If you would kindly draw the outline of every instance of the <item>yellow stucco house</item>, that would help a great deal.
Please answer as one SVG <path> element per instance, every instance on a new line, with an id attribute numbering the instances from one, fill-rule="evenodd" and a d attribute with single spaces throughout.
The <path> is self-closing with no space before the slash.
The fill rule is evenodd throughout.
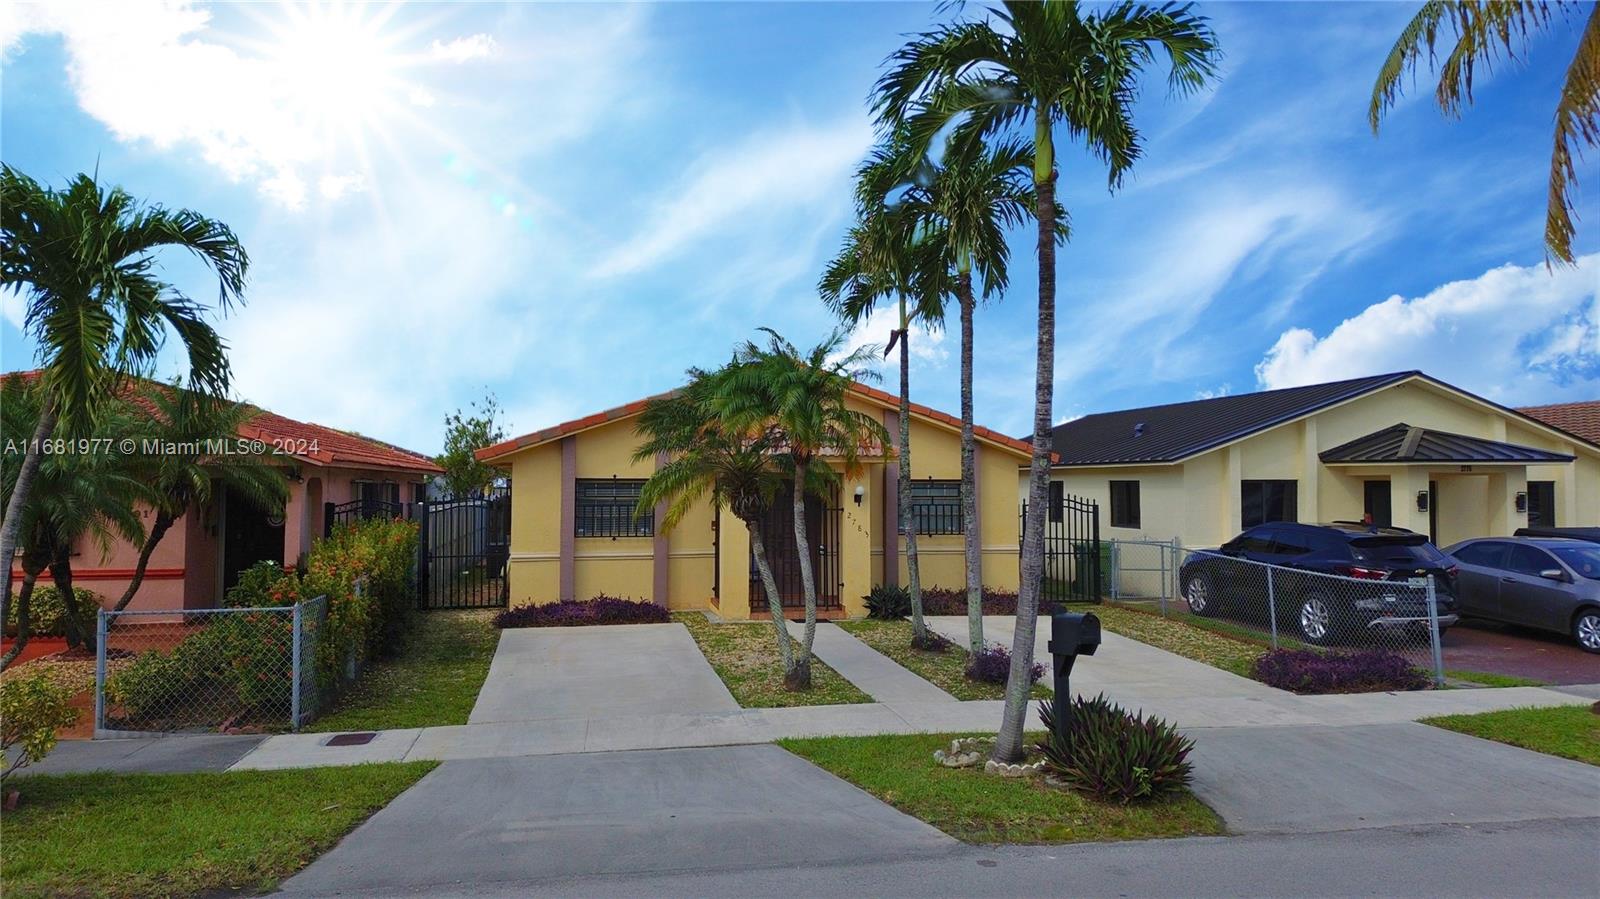
<path id="1" fill-rule="evenodd" d="M 509 472 L 513 499 L 509 562 L 509 601 L 512 606 L 607 595 L 653 600 L 672 609 L 711 609 L 731 620 L 767 614 L 765 599 L 754 574 L 746 529 L 729 514 L 716 515 L 708 503 L 690 514 L 669 534 L 655 528 L 654 516 L 635 521 L 631 515 L 641 486 L 656 465 L 631 459 L 639 442 L 634 423 L 648 400 L 642 400 L 512 439 L 478 451 L 478 457 Z M 905 582 L 904 546 L 897 526 L 898 464 L 880 452 L 865 459 L 862 476 L 844 481 L 837 497 L 813 500 L 807 516 L 822 617 L 865 615 L 864 597 L 876 584 Z M 959 588 L 965 585 L 959 495 L 960 463 L 958 419 L 912 403 L 911 426 L 913 501 L 923 585 Z M 977 428 L 978 507 L 985 586 L 1015 590 L 1018 582 L 1019 522 L 1017 470 L 1029 460 L 1029 444 L 984 428 Z M 762 527 L 785 609 L 803 609 L 788 492 L 784 490 Z M 891 433 L 899 433 L 896 396 L 855 383 L 848 404 L 879 418 Z"/>
<path id="2" fill-rule="evenodd" d="M 1250 526 L 1270 521 L 1368 520 L 1426 533 L 1441 547 L 1469 537 L 1512 534 L 1519 526 L 1600 526 L 1600 445 L 1541 420 L 1474 395 L 1414 370 L 1330 383 L 1090 415 L 1056 427 L 1053 446 L 1060 462 L 1052 469 L 1052 493 L 1083 496 L 1100 503 L 1102 538 L 1173 540 L 1191 547 L 1215 546 Z"/>

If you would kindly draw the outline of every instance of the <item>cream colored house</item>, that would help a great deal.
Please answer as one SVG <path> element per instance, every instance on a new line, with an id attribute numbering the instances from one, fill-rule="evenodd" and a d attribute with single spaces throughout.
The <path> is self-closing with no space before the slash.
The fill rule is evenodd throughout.
<path id="1" fill-rule="evenodd" d="M 1177 540 L 1187 547 L 1215 546 L 1248 527 L 1268 521 L 1368 520 L 1427 533 L 1441 547 L 1469 537 L 1510 534 L 1525 525 L 1600 526 L 1600 446 L 1565 430 L 1414 371 L 1337 382 L 1091 415 L 1059 426 L 1054 430 L 1054 448 L 1061 460 L 1052 472 L 1052 492 L 1086 497 L 1100 503 L 1103 538 Z"/>

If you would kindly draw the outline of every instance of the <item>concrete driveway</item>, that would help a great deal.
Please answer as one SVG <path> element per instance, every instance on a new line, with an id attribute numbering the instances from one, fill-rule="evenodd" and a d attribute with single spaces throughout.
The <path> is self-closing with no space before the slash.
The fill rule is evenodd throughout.
<path id="1" fill-rule="evenodd" d="M 962 844 L 773 745 L 447 762 L 366 822 L 336 847 L 282 887 L 288 893 L 384 894 L 401 890 L 429 893 L 512 882 L 528 884 L 596 876 L 832 864 L 948 855 Z"/>
<path id="2" fill-rule="evenodd" d="M 738 711 L 739 707 L 681 623 L 662 624 L 514 629 L 503 630 L 490 670 L 469 719 L 470 724 L 662 714 L 668 712 L 687 715 Z"/>

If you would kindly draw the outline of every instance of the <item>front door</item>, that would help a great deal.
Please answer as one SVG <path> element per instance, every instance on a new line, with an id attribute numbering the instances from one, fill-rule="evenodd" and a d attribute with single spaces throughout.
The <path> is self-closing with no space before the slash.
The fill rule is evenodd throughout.
<path id="1" fill-rule="evenodd" d="M 235 585 L 241 572 L 259 561 L 271 561 L 281 566 L 284 561 L 284 521 L 281 513 L 267 513 L 230 489 L 224 495 L 223 591 Z"/>
<path id="2" fill-rule="evenodd" d="M 787 481 L 761 521 L 760 531 L 782 606 L 786 610 L 803 611 L 805 602 L 797 545 L 794 538 L 792 486 Z M 808 496 L 806 500 L 806 533 L 819 608 L 839 608 L 837 523 L 838 509 L 832 509 L 818 497 Z M 752 552 L 749 577 L 751 613 L 767 612 L 767 595 Z"/>

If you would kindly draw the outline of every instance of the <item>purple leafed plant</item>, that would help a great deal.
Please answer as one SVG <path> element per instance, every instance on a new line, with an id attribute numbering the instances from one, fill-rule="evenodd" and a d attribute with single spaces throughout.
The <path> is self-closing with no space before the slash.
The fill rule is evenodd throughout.
<path id="1" fill-rule="evenodd" d="M 1325 653 L 1312 650 L 1281 649 L 1268 652 L 1257 659 L 1254 666 L 1255 678 L 1268 685 L 1300 694 L 1348 693 L 1421 690 L 1430 687 L 1430 677 L 1403 657 L 1381 650 L 1334 653 Z"/>
<path id="2" fill-rule="evenodd" d="M 933 587 L 923 590 L 924 613 L 930 615 L 958 615 L 963 616 L 967 614 L 967 598 L 965 590 L 943 587 Z M 982 614 L 987 615 L 1015 615 L 1018 597 L 1017 592 L 988 587 L 982 589 Z M 1039 614 L 1049 614 L 1058 604 L 1041 600 Z"/>
<path id="3" fill-rule="evenodd" d="M 666 609 L 649 601 L 633 600 L 601 595 L 585 601 L 564 601 L 539 605 L 528 605 L 509 609 L 496 616 L 495 625 L 500 628 L 547 627 L 656 623 L 668 623 L 670 619 Z"/>
<path id="4" fill-rule="evenodd" d="M 972 680 L 985 683 L 1003 684 L 1008 680 L 1011 663 L 1011 653 L 1004 646 L 997 644 L 989 644 L 970 656 L 965 673 L 966 677 Z M 1038 682 L 1045 672 L 1044 665 L 1035 662 L 1030 669 L 1030 685 Z"/>

